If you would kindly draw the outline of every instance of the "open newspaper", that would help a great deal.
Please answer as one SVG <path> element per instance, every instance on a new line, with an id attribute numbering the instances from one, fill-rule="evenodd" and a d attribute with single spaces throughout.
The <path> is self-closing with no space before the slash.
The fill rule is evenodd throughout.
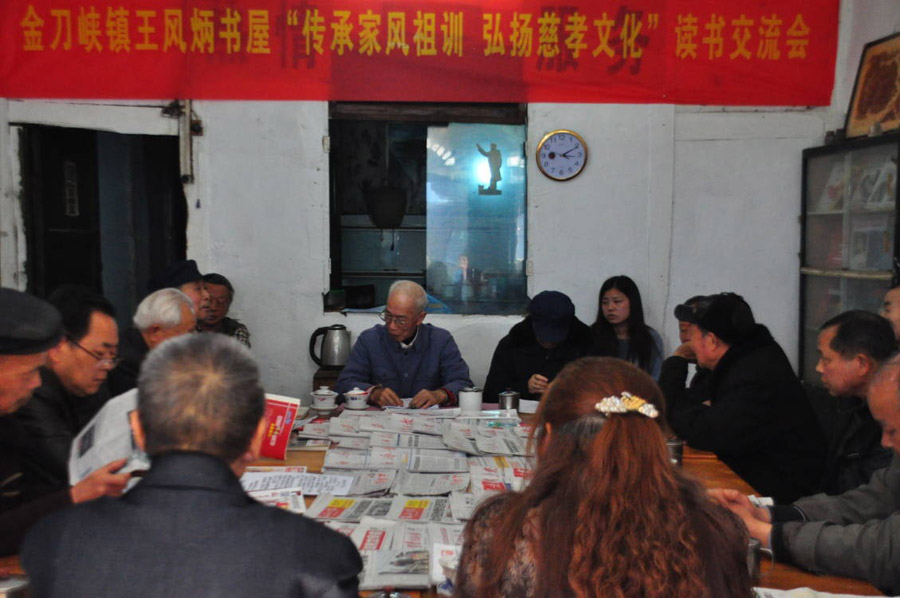
<path id="1" fill-rule="evenodd" d="M 69 477 L 71 486 L 78 483 L 91 473 L 112 461 L 125 458 L 129 460 L 122 472 L 139 471 L 149 469 L 149 458 L 139 450 L 133 436 L 130 423 L 131 414 L 137 410 L 137 389 L 132 389 L 108 401 L 75 438 L 71 448 L 69 462 Z"/>

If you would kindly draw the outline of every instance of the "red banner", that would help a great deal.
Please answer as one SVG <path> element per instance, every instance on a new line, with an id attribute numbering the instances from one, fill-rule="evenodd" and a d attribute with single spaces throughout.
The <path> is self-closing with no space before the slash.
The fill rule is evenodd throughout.
<path id="1" fill-rule="evenodd" d="M 519 0 L 425 2 L 361 0 L 0 0 L 0 97 L 213 99 L 495 102 L 598 102 L 748 105 L 822 105 L 830 103 L 837 43 L 839 0 L 577 0 L 564 4 Z"/>

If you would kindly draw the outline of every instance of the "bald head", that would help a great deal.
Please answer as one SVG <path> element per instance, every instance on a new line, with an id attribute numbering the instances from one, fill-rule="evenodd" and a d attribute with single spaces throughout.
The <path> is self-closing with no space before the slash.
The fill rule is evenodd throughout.
<path id="1" fill-rule="evenodd" d="M 900 353 L 887 360 L 877 373 L 869 387 L 867 396 L 869 409 L 882 428 L 882 446 L 892 449 L 895 453 L 900 454 Z"/>
<path id="2" fill-rule="evenodd" d="M 388 300 L 390 303 L 391 298 L 399 298 L 401 297 L 410 301 L 416 310 L 420 313 L 425 311 L 427 304 L 427 297 L 424 288 L 420 285 L 412 281 L 406 280 L 399 280 L 392 284 L 389 291 Z"/>

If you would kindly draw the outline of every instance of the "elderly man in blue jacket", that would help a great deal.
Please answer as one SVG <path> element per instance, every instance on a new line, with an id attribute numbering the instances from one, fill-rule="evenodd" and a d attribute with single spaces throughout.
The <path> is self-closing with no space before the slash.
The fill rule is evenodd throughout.
<path id="1" fill-rule="evenodd" d="M 424 289 L 413 281 L 400 280 L 391 285 L 385 311 L 380 314 L 385 325 L 377 325 L 361 333 L 336 383 L 335 390 L 341 394 L 354 388 L 370 389 L 369 401 L 380 406 L 402 405 L 401 398 L 412 397 L 411 406 L 415 408 L 455 404 L 459 390 L 472 385 L 468 367 L 449 331 L 423 323 L 426 313 L 427 297 Z"/>

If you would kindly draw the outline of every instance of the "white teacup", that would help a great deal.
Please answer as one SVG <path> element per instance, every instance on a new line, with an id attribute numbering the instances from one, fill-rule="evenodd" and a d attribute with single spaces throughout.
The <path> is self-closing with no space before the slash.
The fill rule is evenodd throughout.
<path id="1" fill-rule="evenodd" d="M 331 390 L 327 386 L 323 386 L 312 393 L 313 401 L 313 408 L 321 411 L 335 409 L 337 393 Z"/>
<path id="2" fill-rule="evenodd" d="M 356 409 L 360 410 L 368 408 L 368 401 L 369 393 L 366 391 L 358 388 L 354 388 L 351 390 L 344 393 L 345 403 L 345 407 L 352 409 Z"/>

